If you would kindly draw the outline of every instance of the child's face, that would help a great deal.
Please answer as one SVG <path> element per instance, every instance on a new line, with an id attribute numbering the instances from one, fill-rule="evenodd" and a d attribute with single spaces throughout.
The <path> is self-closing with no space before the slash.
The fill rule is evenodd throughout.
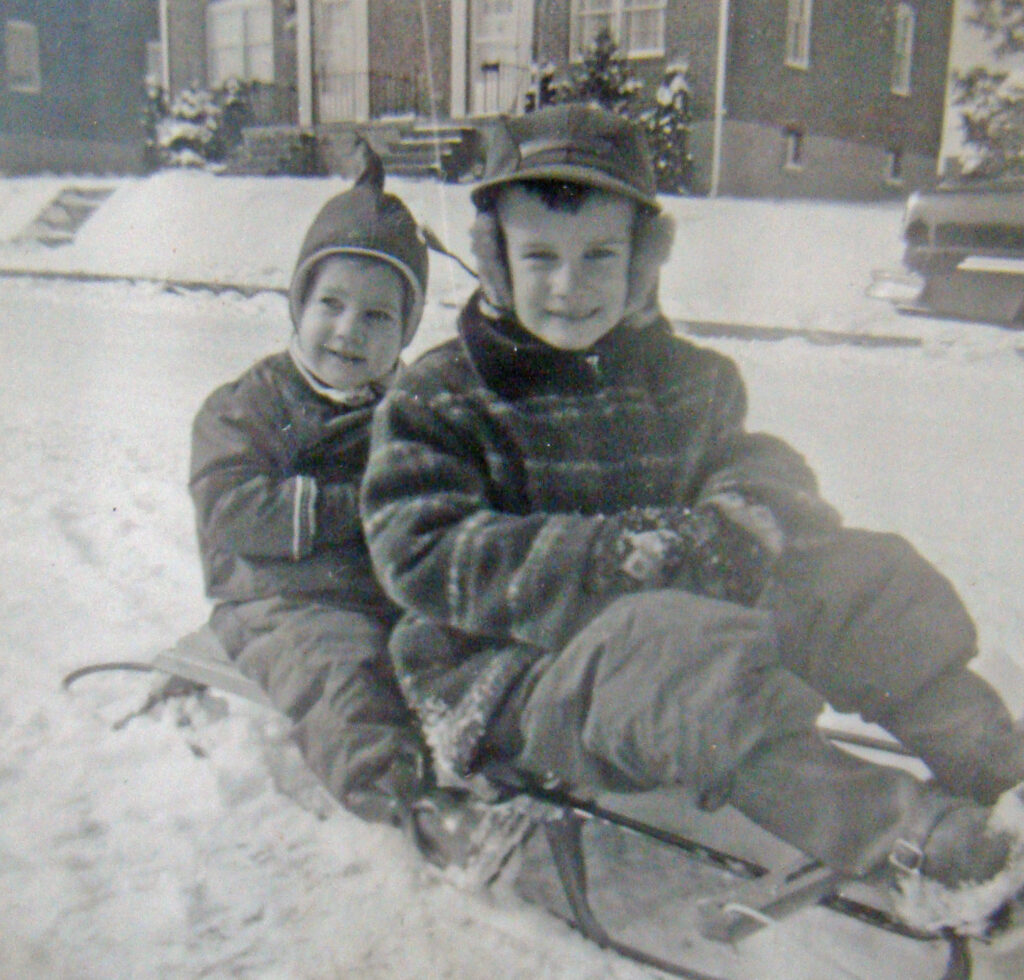
<path id="1" fill-rule="evenodd" d="M 399 273 L 383 262 L 342 256 L 331 256 L 319 262 L 313 274 L 313 281 L 297 327 L 298 344 L 308 366 L 319 379 L 331 386 L 342 390 L 358 387 L 388 374 L 398 359 L 402 347 L 404 289 Z"/>
<path id="2" fill-rule="evenodd" d="M 586 350 L 615 327 L 623 317 L 628 291 L 628 278 L 635 207 L 632 202 L 621 196 L 600 192 L 587 197 L 577 212 L 549 209 L 541 198 L 512 184 L 499 197 L 498 212 L 505 239 L 515 312 L 520 324 L 530 333 L 554 347 L 566 350 Z"/>

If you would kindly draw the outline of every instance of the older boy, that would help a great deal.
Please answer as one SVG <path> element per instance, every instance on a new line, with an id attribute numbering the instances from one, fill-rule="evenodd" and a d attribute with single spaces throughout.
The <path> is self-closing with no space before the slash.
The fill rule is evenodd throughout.
<path id="1" fill-rule="evenodd" d="M 457 339 L 424 357 L 398 382 L 378 410 L 362 500 L 367 541 L 381 582 L 405 612 L 390 641 L 401 684 L 422 725 L 440 779 L 465 783 L 488 757 L 499 756 L 538 776 L 598 790 L 678 785 L 708 809 L 729 802 L 774 833 L 841 871 L 860 875 L 895 866 L 901 879 L 929 882 L 945 902 L 952 887 L 984 881 L 987 913 L 1022 886 L 1020 803 L 1011 793 L 1002 807 L 1018 822 L 1009 830 L 990 827 L 991 804 L 1024 778 L 1024 744 L 995 693 L 964 666 L 976 653 L 973 625 L 950 584 L 898 537 L 843 529 L 801 457 L 777 439 L 744 431 L 745 393 L 735 366 L 726 358 L 673 337 L 656 304 L 657 271 L 670 244 L 670 226 L 659 210 L 643 138 L 630 124 L 600 110 L 565 105 L 498 125 L 486 175 L 472 195 L 479 214 L 473 234 L 483 288 L 460 313 Z M 931 765 L 934 785 L 851 758 L 816 736 L 813 722 L 824 700 L 884 725 Z M 906 907 L 907 918 L 931 926 L 964 925 L 963 914 Z"/>
<path id="2" fill-rule="evenodd" d="M 418 225 L 401 200 L 383 192 L 383 175 L 378 166 L 349 191 L 327 201 L 306 234 L 290 284 L 289 305 L 293 329 L 288 350 L 267 357 L 208 397 L 194 421 L 190 484 L 208 593 L 216 602 L 210 624 L 240 669 L 263 686 L 277 707 L 295 721 L 295 735 L 308 763 L 337 798 L 363 818 L 401 823 L 428 782 L 417 733 L 395 682 L 385 643 L 398 613 L 375 581 L 360 526 L 356 495 L 367 459 L 371 413 L 395 375 L 400 352 L 411 339 L 421 318 L 428 271 L 427 250 Z"/>

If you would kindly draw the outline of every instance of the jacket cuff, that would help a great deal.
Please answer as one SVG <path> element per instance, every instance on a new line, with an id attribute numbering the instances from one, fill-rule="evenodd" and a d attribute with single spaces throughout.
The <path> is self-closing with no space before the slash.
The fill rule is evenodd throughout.
<path id="1" fill-rule="evenodd" d="M 295 476 L 295 488 L 293 501 L 291 555 L 293 560 L 297 561 L 307 556 L 312 550 L 316 529 L 316 505 L 318 494 L 318 487 L 314 478 L 303 475 Z"/>

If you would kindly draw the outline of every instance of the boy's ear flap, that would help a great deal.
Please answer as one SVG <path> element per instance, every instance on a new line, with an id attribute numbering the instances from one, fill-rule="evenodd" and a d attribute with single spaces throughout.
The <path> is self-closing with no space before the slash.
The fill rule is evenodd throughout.
<path id="1" fill-rule="evenodd" d="M 496 214 L 492 211 L 480 211 L 471 228 L 471 251 L 476 258 L 479 282 L 485 298 L 490 305 L 500 312 L 513 312 L 512 289 L 501 236 L 501 231 Z"/>
<path id="2" fill-rule="evenodd" d="M 658 317 L 658 289 L 660 268 L 668 259 L 674 239 L 675 224 L 667 214 L 659 213 L 641 216 L 634 232 L 629 274 L 629 287 L 623 321 L 634 327 L 643 327 Z"/>

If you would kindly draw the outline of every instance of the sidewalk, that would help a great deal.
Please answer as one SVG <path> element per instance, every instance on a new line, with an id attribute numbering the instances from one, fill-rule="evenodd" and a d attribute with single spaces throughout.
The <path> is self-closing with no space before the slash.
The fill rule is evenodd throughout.
<path id="1" fill-rule="evenodd" d="M 662 197 L 662 205 L 676 222 L 676 240 L 670 261 L 662 270 L 660 297 L 665 314 L 694 336 L 769 341 L 797 337 L 816 343 L 916 346 L 998 328 L 901 314 L 891 300 L 912 298 L 915 283 L 900 266 L 900 205 Z M 305 229 L 324 200 L 349 186 L 345 178 L 265 178 L 223 177 L 195 171 L 163 171 L 146 178 L 0 177 L 0 274 L 145 281 L 250 294 L 263 290 L 284 291 Z M 469 230 L 474 217 L 467 186 L 441 184 L 432 180 L 393 178 L 386 185 L 457 254 L 471 261 Z M 24 239 L 25 231 L 53 199 L 68 188 L 111 192 L 66 244 L 50 246 Z M 453 262 L 432 254 L 428 302 L 445 321 L 475 287 L 475 281 Z"/>

